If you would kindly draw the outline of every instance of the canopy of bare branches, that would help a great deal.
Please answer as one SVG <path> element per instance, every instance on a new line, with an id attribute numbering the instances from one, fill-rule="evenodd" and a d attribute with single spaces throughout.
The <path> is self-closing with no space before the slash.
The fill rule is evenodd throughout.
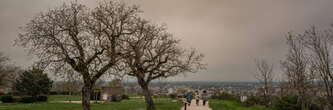
<path id="1" fill-rule="evenodd" d="M 77 3 L 72 3 L 69 5 L 65 4 L 59 7 L 40 14 L 33 19 L 23 28 L 23 32 L 21 33 L 17 42 L 20 45 L 30 48 L 31 52 L 39 57 L 41 63 L 56 71 L 60 70 L 64 67 L 70 66 L 71 67 L 85 77 L 90 77 L 92 81 L 98 79 L 103 73 L 112 71 L 111 66 L 114 66 L 120 59 L 121 53 L 122 55 L 120 38 L 132 33 L 133 29 L 133 24 L 138 18 L 138 13 L 140 12 L 136 6 L 126 6 L 125 4 L 116 2 L 108 2 L 110 3 L 101 4 L 94 9 L 89 9 L 85 6 Z"/>
<path id="2" fill-rule="evenodd" d="M 129 36 L 124 39 L 126 55 L 124 59 L 125 59 L 125 63 L 129 68 L 128 75 L 143 78 L 146 82 L 150 82 L 152 80 L 160 78 L 164 78 L 186 72 L 195 72 L 200 69 L 204 69 L 204 65 L 201 61 L 204 56 L 193 49 L 189 50 L 181 48 L 179 44 L 179 40 L 174 38 L 172 34 L 168 33 L 165 26 L 161 26 L 152 24 L 148 21 L 144 20 L 140 20 L 137 24 L 137 29 L 133 36 Z"/>

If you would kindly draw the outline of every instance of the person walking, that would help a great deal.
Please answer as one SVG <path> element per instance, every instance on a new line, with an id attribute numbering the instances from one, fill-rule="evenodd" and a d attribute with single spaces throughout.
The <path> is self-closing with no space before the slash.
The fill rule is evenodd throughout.
<path id="1" fill-rule="evenodd" d="M 205 106 L 207 102 L 209 97 L 207 92 L 208 91 L 204 90 L 201 97 L 202 97 L 203 102 L 203 106 Z"/>
<path id="2" fill-rule="evenodd" d="M 187 99 L 188 106 L 192 105 L 191 104 L 192 98 L 193 100 L 193 95 L 192 91 L 188 91 L 185 95 L 186 101 Z"/>
<path id="3" fill-rule="evenodd" d="M 200 96 L 200 94 L 198 90 L 195 92 L 195 95 L 196 105 L 199 106 Z"/>

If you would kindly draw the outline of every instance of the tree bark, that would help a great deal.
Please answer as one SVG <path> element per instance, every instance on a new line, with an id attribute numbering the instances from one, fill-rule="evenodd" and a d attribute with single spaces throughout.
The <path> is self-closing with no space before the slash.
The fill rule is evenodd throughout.
<path id="1" fill-rule="evenodd" d="M 327 96 L 327 99 L 329 103 L 328 108 L 331 110 L 333 110 L 333 96 Z"/>
<path id="2" fill-rule="evenodd" d="M 147 106 L 147 110 L 156 110 L 156 108 L 152 97 L 151 93 L 148 88 L 149 87 L 146 87 L 142 90 L 144 90 L 145 99 Z"/>
<path id="3" fill-rule="evenodd" d="M 90 101 L 93 86 L 94 85 L 90 83 L 86 83 L 82 89 L 82 104 L 83 110 L 91 110 Z"/>
<path id="4" fill-rule="evenodd" d="M 156 110 L 156 108 L 153 100 L 152 95 L 149 89 L 149 85 L 148 87 L 149 82 L 146 82 L 142 79 L 138 79 L 138 82 L 142 89 L 144 94 L 146 105 L 146 110 Z"/>

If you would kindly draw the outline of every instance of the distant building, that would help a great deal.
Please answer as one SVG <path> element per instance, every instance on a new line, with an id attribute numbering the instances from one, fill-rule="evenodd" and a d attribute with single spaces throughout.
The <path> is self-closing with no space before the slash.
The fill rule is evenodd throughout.
<path id="1" fill-rule="evenodd" d="M 117 87 L 102 87 L 101 90 L 101 100 L 106 101 L 110 101 L 112 100 L 112 96 L 121 97 L 123 94 L 124 96 L 125 91 L 123 87 L 119 86 Z"/>

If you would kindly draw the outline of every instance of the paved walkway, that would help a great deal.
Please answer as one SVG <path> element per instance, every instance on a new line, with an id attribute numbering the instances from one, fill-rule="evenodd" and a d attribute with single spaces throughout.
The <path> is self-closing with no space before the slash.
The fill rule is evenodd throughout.
<path id="1" fill-rule="evenodd" d="M 208 103 L 208 101 L 204 107 L 202 104 L 202 100 L 200 100 L 199 105 L 196 105 L 195 99 L 194 101 L 193 99 L 190 106 L 187 106 L 187 110 L 211 110 L 213 109 L 209 108 Z M 183 106 L 181 110 L 184 110 L 184 108 Z"/>

